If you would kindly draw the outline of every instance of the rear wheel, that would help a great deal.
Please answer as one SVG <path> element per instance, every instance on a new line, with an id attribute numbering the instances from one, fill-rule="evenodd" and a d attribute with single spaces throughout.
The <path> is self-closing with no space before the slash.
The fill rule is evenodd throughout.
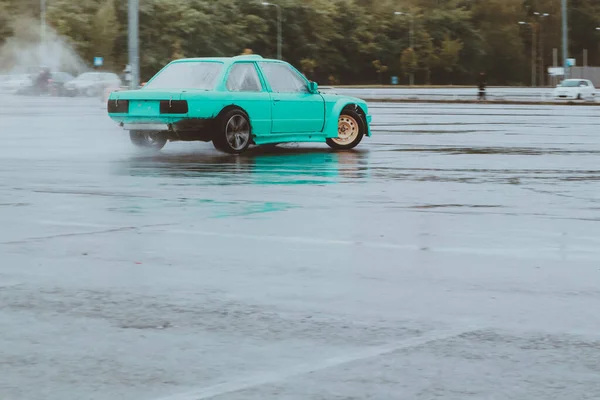
<path id="1" fill-rule="evenodd" d="M 162 149 L 165 145 L 167 141 L 167 137 L 165 133 L 161 132 L 141 131 L 130 131 L 130 138 L 132 143 L 138 148 L 148 150 L 158 151 Z"/>
<path id="2" fill-rule="evenodd" d="M 338 121 L 338 138 L 328 138 L 327 143 L 331 148 L 343 150 L 353 149 L 355 147 L 361 142 L 365 132 L 365 124 L 360 115 L 356 112 L 350 109 L 344 109 L 341 114 Z"/>
<path id="3" fill-rule="evenodd" d="M 216 133 L 213 139 L 213 144 L 217 150 L 231 154 L 239 154 L 245 151 L 250 146 L 251 140 L 251 126 L 248 115 L 240 109 L 232 109 L 224 114 L 219 120 L 219 129 Z"/>

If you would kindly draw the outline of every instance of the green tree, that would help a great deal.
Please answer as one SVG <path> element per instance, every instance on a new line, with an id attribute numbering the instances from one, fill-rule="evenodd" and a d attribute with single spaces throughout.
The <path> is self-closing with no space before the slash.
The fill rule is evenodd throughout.
<path id="1" fill-rule="evenodd" d="M 375 70 L 379 76 L 379 83 L 382 83 L 382 74 L 388 71 L 388 69 L 389 69 L 387 65 L 383 65 L 381 61 L 379 60 L 374 60 L 372 63 L 373 66 Z"/>
<path id="2" fill-rule="evenodd" d="M 326 82 L 329 77 L 340 83 L 366 83 L 381 82 L 387 67 L 400 73 L 411 71 L 421 74 L 426 83 L 474 83 L 479 71 L 486 71 L 491 84 L 516 84 L 524 82 L 530 70 L 531 32 L 516 23 L 521 20 L 540 23 L 543 42 L 543 64 L 548 67 L 552 61 L 552 50 L 560 47 L 560 2 L 555 0 L 402 0 L 272 0 L 282 7 L 283 21 L 283 58 L 299 67 L 314 80 Z M 237 0 L 145 0 L 140 2 L 140 49 L 142 80 L 147 79 L 175 57 L 232 56 L 242 53 L 246 49 L 267 57 L 275 57 L 277 47 L 277 10 L 273 7 L 265 7 L 259 1 Z M 58 33 L 86 63 L 90 64 L 93 56 L 104 55 L 108 65 L 120 71 L 128 59 L 127 22 L 127 2 L 112 0 L 48 0 L 48 26 Z M 590 64 L 600 64 L 600 34 L 594 30 L 600 23 L 600 0 L 569 0 L 570 52 L 581 63 L 583 49 L 588 49 Z M 29 42 L 39 40 L 39 0 L 0 0 L 0 46 L 15 35 Z M 395 11 L 410 12 L 415 18 L 415 47 L 412 55 L 402 51 L 408 47 L 409 18 L 395 15 Z M 551 15 L 541 21 L 533 12 L 547 12 Z M 2 65 L 13 64 L 15 60 L 9 60 L 4 51 Z M 313 60 L 319 65 L 313 68 L 304 60 Z M 372 60 L 378 60 L 378 66 L 373 65 Z"/>
<path id="3" fill-rule="evenodd" d="M 104 57 L 105 67 L 112 68 L 115 66 L 115 58 L 114 53 L 116 41 L 119 33 L 119 25 L 117 19 L 114 0 L 105 0 L 96 13 L 93 20 L 91 33 L 92 41 L 92 48 L 94 52 L 94 56 Z"/>
<path id="4" fill-rule="evenodd" d="M 441 45 L 440 54 L 440 63 L 446 72 L 450 72 L 454 71 L 457 67 L 459 63 L 460 57 L 460 53 L 463 47 L 463 44 L 460 40 L 456 39 L 453 40 L 446 36 Z"/>
<path id="5" fill-rule="evenodd" d="M 418 66 L 418 60 L 416 52 L 411 48 L 406 48 L 402 53 L 400 62 L 402 71 L 405 76 L 407 76 L 416 71 Z"/>
<path id="6" fill-rule="evenodd" d="M 305 59 L 300 60 L 300 65 L 302 73 L 306 75 L 310 79 L 314 73 L 316 68 L 318 64 L 316 60 L 308 58 L 303 58 Z"/>
<path id="7" fill-rule="evenodd" d="M 422 36 L 421 40 L 422 46 L 420 50 L 419 56 L 420 67 L 424 72 L 424 79 L 426 84 L 429 85 L 431 84 L 431 73 L 433 69 L 437 68 L 440 64 L 440 59 L 436 48 L 434 44 L 433 39 L 429 34 L 425 32 Z"/>
<path id="8" fill-rule="evenodd" d="M 0 1 L 0 47 L 8 37 L 12 36 L 13 31 L 11 27 L 10 20 L 8 3 L 4 1 Z"/>

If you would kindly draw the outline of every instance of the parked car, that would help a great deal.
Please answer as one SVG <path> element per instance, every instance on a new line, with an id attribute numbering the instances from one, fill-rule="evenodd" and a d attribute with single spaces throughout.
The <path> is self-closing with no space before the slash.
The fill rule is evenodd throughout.
<path id="1" fill-rule="evenodd" d="M 251 144 L 260 145 L 290 142 L 323 142 L 335 149 L 352 149 L 360 143 L 364 136 L 371 136 L 370 126 L 371 118 L 366 102 L 357 98 L 323 93 L 319 91 L 317 83 L 309 81 L 295 68 L 288 63 L 278 60 L 264 59 L 256 54 L 229 58 L 202 58 L 175 60 L 159 71 L 142 89 L 126 91 L 115 91 L 110 94 L 107 106 L 109 116 L 129 132 L 132 143 L 137 147 L 159 150 L 169 141 L 211 141 L 219 151 L 236 154 L 244 152 Z"/>
<path id="2" fill-rule="evenodd" d="M 59 96 L 63 96 L 67 95 L 67 91 L 65 88 L 65 84 L 75 79 L 72 75 L 66 72 L 54 72 L 51 77 L 50 86 L 50 90 L 53 95 Z"/>
<path id="3" fill-rule="evenodd" d="M 119 88 L 122 84 L 121 80 L 117 74 L 105 72 L 87 72 L 80 75 L 76 78 L 65 84 L 64 87 L 66 94 L 70 96 L 81 96 L 96 97 L 102 95 L 107 88 Z"/>
<path id="4" fill-rule="evenodd" d="M 32 85 L 32 81 L 29 74 L 17 74 L 15 75 L 9 75 L 7 78 L 0 82 L 0 93 L 6 93 L 15 94 L 19 91 Z"/>
<path id="5" fill-rule="evenodd" d="M 555 99 L 574 100 L 595 100 L 595 93 L 596 89 L 591 81 L 586 79 L 565 79 L 555 88 L 553 95 Z"/>

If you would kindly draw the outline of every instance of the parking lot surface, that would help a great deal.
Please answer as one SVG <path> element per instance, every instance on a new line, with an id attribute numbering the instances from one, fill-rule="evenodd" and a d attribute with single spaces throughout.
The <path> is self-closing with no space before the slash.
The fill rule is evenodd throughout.
<path id="1" fill-rule="evenodd" d="M 400 104 L 371 103 L 374 135 L 352 152 L 332 152 L 324 145 L 290 144 L 267 150 L 256 148 L 241 156 L 222 155 L 205 143 L 170 143 L 156 156 L 134 151 L 125 132 L 108 119 L 103 104 L 96 99 L 61 99 L 0 96 L 0 255 L 0 398 L 8 400 L 389 399 L 596 399 L 600 397 L 600 321 L 597 317 L 600 274 L 599 116 L 596 107 Z"/>

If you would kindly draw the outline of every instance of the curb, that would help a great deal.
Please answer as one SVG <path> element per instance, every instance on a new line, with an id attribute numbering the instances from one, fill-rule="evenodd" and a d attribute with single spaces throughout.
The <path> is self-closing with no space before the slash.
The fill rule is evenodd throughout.
<path id="1" fill-rule="evenodd" d="M 600 106 L 600 103 L 581 102 L 581 103 L 571 101 L 563 102 L 533 101 L 513 101 L 507 100 L 489 101 L 467 100 L 450 100 L 418 99 L 402 99 L 380 98 L 375 98 L 361 97 L 362 100 L 375 103 L 422 103 L 445 104 L 484 104 L 488 105 L 492 104 L 505 105 L 548 105 L 555 106 L 559 105 L 576 106 Z"/>

